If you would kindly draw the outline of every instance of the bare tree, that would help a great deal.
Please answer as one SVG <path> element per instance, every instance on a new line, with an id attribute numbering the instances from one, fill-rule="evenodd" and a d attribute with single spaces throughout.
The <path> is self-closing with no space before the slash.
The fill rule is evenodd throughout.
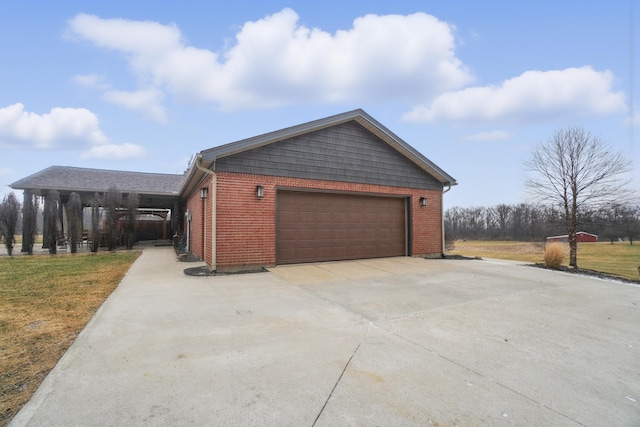
<path id="1" fill-rule="evenodd" d="M 100 206 L 101 201 L 98 193 L 95 193 L 92 200 L 91 207 L 91 230 L 92 234 L 91 245 L 91 252 L 97 252 L 100 244 L 101 233 L 100 224 L 100 219 L 101 215 Z"/>
<path id="2" fill-rule="evenodd" d="M 20 205 L 14 193 L 12 192 L 3 198 L 3 200 L 0 204 L 0 236 L 2 237 L 9 256 L 12 256 L 13 246 L 16 241 L 15 236 L 20 209 Z"/>
<path id="3" fill-rule="evenodd" d="M 43 239 L 43 247 L 48 248 L 50 254 L 57 254 L 57 243 L 58 205 L 60 201 L 59 191 L 53 190 L 49 192 L 45 198 L 44 208 Z"/>
<path id="4" fill-rule="evenodd" d="M 107 247 L 109 251 L 113 251 L 116 247 L 119 240 L 118 231 L 118 209 L 121 205 L 122 201 L 122 195 L 115 187 L 111 187 L 104 195 L 102 204 L 106 212 L 106 229 L 105 231 Z"/>
<path id="5" fill-rule="evenodd" d="M 127 213 L 125 229 L 127 237 L 127 249 L 132 249 L 134 244 L 137 220 L 138 210 L 140 201 L 140 197 L 137 193 L 133 192 L 128 194 L 126 201 L 126 215 Z"/>
<path id="6" fill-rule="evenodd" d="M 526 184 L 532 195 L 541 200 L 560 207 L 568 235 L 570 250 L 570 265 L 577 269 L 577 241 L 576 234 L 578 230 L 580 214 L 591 209 L 630 198 L 633 194 L 628 188 L 627 173 L 631 165 L 619 152 L 615 152 L 601 139 L 581 128 L 570 127 L 558 131 L 548 140 L 535 148 L 529 160 L 525 161 L 525 167 L 529 173 Z"/>
<path id="7" fill-rule="evenodd" d="M 67 204 L 68 229 L 70 244 L 70 253 L 76 253 L 77 251 L 78 240 L 81 238 L 82 210 L 82 204 L 80 195 L 73 191 L 69 196 Z"/>

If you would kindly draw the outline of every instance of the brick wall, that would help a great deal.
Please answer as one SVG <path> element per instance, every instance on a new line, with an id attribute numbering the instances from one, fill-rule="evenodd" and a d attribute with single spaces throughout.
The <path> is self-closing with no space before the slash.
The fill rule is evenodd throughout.
<path id="1" fill-rule="evenodd" d="M 203 249 L 204 247 L 208 253 L 208 263 L 211 263 L 211 216 L 212 188 L 211 184 L 212 180 L 208 175 L 198 188 L 191 194 L 186 204 L 186 208 L 191 214 L 190 247 L 190 251 L 202 259 L 207 259 Z M 200 188 L 208 188 L 208 197 L 203 201 L 200 197 Z M 203 225 L 206 234 L 203 240 L 203 232 L 202 234 Z M 188 225 L 185 219 L 185 232 Z M 202 244 L 206 242 L 206 246 Z"/>
<path id="2" fill-rule="evenodd" d="M 435 190 L 425 190 L 388 186 L 302 179 L 224 172 L 217 172 L 217 220 L 216 251 L 217 269 L 221 271 L 275 265 L 275 215 L 276 191 L 278 187 L 410 196 L 412 201 L 411 212 L 412 236 L 412 255 L 417 256 L 439 256 L 441 252 L 441 210 L 442 192 Z M 187 206 L 192 211 L 192 252 L 202 258 L 202 202 L 197 191 L 190 197 Z M 205 241 L 207 263 L 211 265 L 211 210 L 208 203 L 206 212 Z M 256 199 L 256 185 L 264 186 L 264 199 Z M 211 180 L 208 176 L 205 185 L 209 186 L 209 199 L 207 203 L 211 202 Z M 419 204 L 420 197 L 427 197 L 427 206 L 422 208 Z"/>

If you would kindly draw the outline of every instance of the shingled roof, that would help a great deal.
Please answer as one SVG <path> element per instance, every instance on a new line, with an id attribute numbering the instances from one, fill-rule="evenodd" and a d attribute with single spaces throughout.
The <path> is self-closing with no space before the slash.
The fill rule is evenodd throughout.
<path id="1" fill-rule="evenodd" d="M 343 113 L 257 136 L 219 146 L 205 150 L 200 153 L 202 165 L 207 167 L 220 158 L 256 148 L 276 142 L 350 121 L 354 121 L 375 135 L 443 184 L 447 186 L 457 185 L 456 180 L 406 142 L 361 109 L 357 109 Z"/>
<path id="2" fill-rule="evenodd" d="M 134 192 L 141 194 L 178 196 L 184 179 L 184 175 L 135 172 L 94 169 L 62 166 L 52 166 L 11 184 L 13 189 L 45 190 L 54 189 L 60 191 L 95 192 L 103 192 L 114 186 L 123 193 Z"/>
<path id="3" fill-rule="evenodd" d="M 72 192 L 78 193 L 84 203 L 88 203 L 95 193 L 103 193 L 113 186 L 123 194 L 136 192 L 140 197 L 140 208 L 172 209 L 178 201 L 181 187 L 184 180 L 184 175 L 135 172 L 95 169 L 61 166 L 52 166 L 13 183 L 9 186 L 15 189 L 30 190 L 43 196 L 52 190 L 58 190 L 63 201 Z"/>

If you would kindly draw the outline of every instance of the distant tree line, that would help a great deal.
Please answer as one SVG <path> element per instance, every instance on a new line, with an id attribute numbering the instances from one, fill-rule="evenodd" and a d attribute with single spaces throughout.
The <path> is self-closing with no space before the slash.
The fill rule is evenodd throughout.
<path id="1" fill-rule="evenodd" d="M 446 240 L 463 239 L 494 240 L 543 241 L 550 236 L 567 234 L 563 214 L 559 209 L 543 205 L 522 203 L 512 205 L 502 204 L 491 207 L 472 207 L 468 208 L 456 207 L 447 209 L 444 216 L 445 228 Z M 578 216 L 579 230 L 598 235 L 600 241 L 617 241 L 621 239 L 626 240 L 631 244 L 640 237 L 640 205 L 624 204 L 609 206 L 586 212 L 580 212 Z"/>

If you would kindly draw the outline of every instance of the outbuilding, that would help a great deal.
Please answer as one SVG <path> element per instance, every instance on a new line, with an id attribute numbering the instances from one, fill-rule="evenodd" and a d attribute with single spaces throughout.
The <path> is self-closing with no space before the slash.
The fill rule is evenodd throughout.
<path id="1" fill-rule="evenodd" d="M 593 243 L 598 241 L 598 236 L 594 234 L 581 231 L 576 232 L 576 241 L 580 243 L 585 243 L 589 242 Z M 547 242 L 569 242 L 569 237 L 566 233 L 565 235 L 551 236 L 546 238 Z"/>
<path id="2" fill-rule="evenodd" d="M 187 174 L 181 190 L 181 197 L 185 207 L 185 231 L 189 236 L 190 251 L 204 259 L 209 267 L 220 272 L 252 269 L 280 264 L 398 256 L 440 257 L 444 253 L 443 230 L 443 193 L 458 183 L 451 176 L 362 110 L 359 109 L 205 150 L 197 154 Z"/>
<path id="3" fill-rule="evenodd" d="M 180 212 L 179 193 L 184 181 L 184 175 L 135 172 L 61 166 L 52 166 L 10 184 L 12 189 L 22 189 L 25 202 L 34 195 L 40 196 L 46 199 L 51 196 L 54 190 L 59 195 L 57 230 L 61 239 L 68 235 L 66 213 L 66 206 L 71 193 L 78 193 L 84 207 L 90 207 L 95 195 L 101 196 L 111 188 L 117 189 L 125 200 L 134 192 L 139 198 L 139 212 L 149 218 L 154 218 L 156 221 L 139 221 L 138 230 L 141 238 L 169 239 L 179 228 L 178 216 L 176 214 Z M 23 235 L 23 252 L 27 250 L 24 244 L 27 238 Z M 83 224 L 83 230 L 89 228 L 89 224 Z M 27 230 L 23 223 L 23 233 Z M 23 221 L 28 218 L 24 214 Z M 91 237 L 85 234 L 85 238 Z"/>

